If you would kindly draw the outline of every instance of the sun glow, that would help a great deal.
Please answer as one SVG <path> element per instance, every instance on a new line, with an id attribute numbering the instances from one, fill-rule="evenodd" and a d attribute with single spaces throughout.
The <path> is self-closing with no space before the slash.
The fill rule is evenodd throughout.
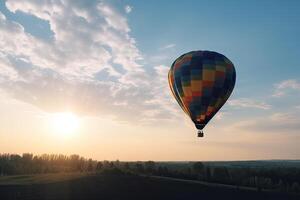
<path id="1" fill-rule="evenodd" d="M 68 136 L 75 133 L 78 130 L 79 126 L 79 118 L 74 114 L 69 112 L 65 112 L 63 113 L 57 113 L 52 115 L 51 118 L 51 125 L 53 129 L 54 132 L 64 136 Z"/>

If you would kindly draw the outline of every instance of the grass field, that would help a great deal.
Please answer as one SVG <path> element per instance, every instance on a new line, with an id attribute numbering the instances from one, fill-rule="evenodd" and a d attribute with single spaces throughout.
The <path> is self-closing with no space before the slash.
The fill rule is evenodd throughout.
<path id="1" fill-rule="evenodd" d="M 7 185 L 24 185 L 43 184 L 51 183 L 55 182 L 68 181 L 88 176 L 92 174 L 82 173 L 50 173 L 52 174 L 48 174 L 28 175 L 22 175 L 10 176 L 6 176 L 0 177 L 0 186 Z"/>
<path id="2" fill-rule="evenodd" d="M 241 190 L 201 185 L 202 184 L 184 182 L 172 180 L 152 178 L 153 177 L 143 177 L 135 175 L 107 173 L 103 174 L 90 174 L 68 173 L 62 173 L 58 174 L 34 175 L 0 177 L 0 200 L 11 199 L 34 199 L 38 200 L 47 199 L 116 199 L 137 199 L 141 200 L 178 199 L 186 200 L 201 199 L 247 199 L 296 199 L 300 196 L 287 196 L 283 194 L 268 193 L 262 192 Z"/>

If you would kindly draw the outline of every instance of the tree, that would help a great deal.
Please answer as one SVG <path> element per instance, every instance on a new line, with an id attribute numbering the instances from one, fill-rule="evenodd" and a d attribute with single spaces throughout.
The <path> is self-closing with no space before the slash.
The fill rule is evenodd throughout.
<path id="1" fill-rule="evenodd" d="M 138 162 L 137 164 L 136 162 L 136 166 L 135 164 L 137 172 L 140 173 L 144 173 L 145 172 L 144 165 L 142 163 Z"/>
<path id="2" fill-rule="evenodd" d="M 89 172 L 93 171 L 94 167 L 93 169 L 93 163 L 92 159 L 89 159 L 88 162 L 87 171 Z"/>
<path id="3" fill-rule="evenodd" d="M 294 182 L 291 187 L 291 191 L 295 193 L 299 193 L 300 191 L 300 186 L 298 182 Z"/>
<path id="4" fill-rule="evenodd" d="M 195 177 L 200 180 L 204 178 L 204 166 L 202 162 L 196 162 L 192 165 L 192 169 L 193 173 L 197 176 Z"/>
<path id="5" fill-rule="evenodd" d="M 96 171 L 100 171 L 103 167 L 103 166 L 102 162 L 97 162 L 96 169 Z"/>
<path id="6" fill-rule="evenodd" d="M 213 179 L 219 182 L 226 183 L 229 181 L 229 175 L 227 169 L 224 167 L 216 167 L 215 169 L 214 167 L 213 174 Z"/>
<path id="7" fill-rule="evenodd" d="M 200 173 L 202 173 L 204 168 L 204 166 L 202 162 L 195 162 L 192 166 L 193 172 L 197 174 Z"/>
<path id="8" fill-rule="evenodd" d="M 211 175 L 212 177 L 211 172 L 211 171 L 210 167 L 206 167 L 205 170 L 205 180 L 210 181 L 211 179 Z"/>
<path id="9" fill-rule="evenodd" d="M 155 162 L 153 161 L 148 161 L 144 163 L 145 167 L 145 170 L 146 172 L 151 174 L 154 173 L 156 166 Z"/>
<path id="10" fill-rule="evenodd" d="M 130 166 L 128 162 L 125 162 L 124 165 L 124 169 L 129 170 L 130 170 Z"/>

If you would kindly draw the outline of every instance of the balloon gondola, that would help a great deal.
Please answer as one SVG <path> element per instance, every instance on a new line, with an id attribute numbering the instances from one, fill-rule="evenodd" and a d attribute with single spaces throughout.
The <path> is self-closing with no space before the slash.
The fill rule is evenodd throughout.
<path id="1" fill-rule="evenodd" d="M 168 74 L 169 85 L 172 93 L 178 103 L 184 112 L 190 117 L 198 131 L 198 137 L 203 137 L 203 130 L 206 125 L 221 108 L 225 103 L 231 94 L 235 85 L 236 77 L 236 72 L 233 63 L 225 56 L 219 53 L 211 51 L 192 51 L 179 56 L 173 63 Z"/>

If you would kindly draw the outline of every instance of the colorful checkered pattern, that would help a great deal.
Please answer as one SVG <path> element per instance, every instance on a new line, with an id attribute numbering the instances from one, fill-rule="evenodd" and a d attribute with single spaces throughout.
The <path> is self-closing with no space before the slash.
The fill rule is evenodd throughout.
<path id="1" fill-rule="evenodd" d="M 202 130 L 205 126 L 225 103 L 233 91 L 236 79 L 236 74 L 234 66 L 230 60 L 223 55 L 212 51 L 193 51 L 183 55 L 176 59 L 172 65 L 168 75 L 169 84 L 172 92 L 175 98 L 185 113 L 189 115 L 192 120 L 195 124 L 196 128 Z"/>

